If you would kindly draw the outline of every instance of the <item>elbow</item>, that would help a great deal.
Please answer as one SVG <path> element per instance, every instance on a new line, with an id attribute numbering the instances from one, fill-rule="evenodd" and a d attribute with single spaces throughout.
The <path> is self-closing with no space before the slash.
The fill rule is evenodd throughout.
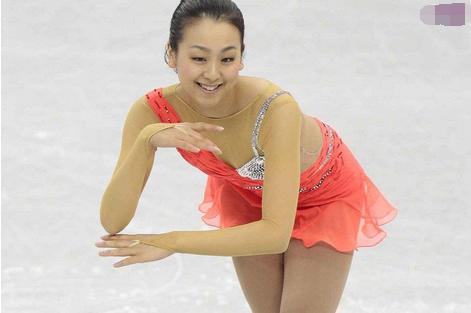
<path id="1" fill-rule="evenodd" d="M 271 235 L 270 245 L 272 248 L 273 253 L 276 254 L 283 253 L 288 249 L 291 238 L 292 228 L 280 228 L 277 223 L 270 222 L 269 224 L 271 229 L 267 231 L 272 234 L 274 235 L 272 237 Z"/>
<path id="2" fill-rule="evenodd" d="M 281 244 L 283 245 L 279 246 L 278 251 L 277 253 L 279 254 L 283 253 L 287 251 L 289 246 L 289 240 L 287 244 Z"/>
<path id="3" fill-rule="evenodd" d="M 108 234 L 112 234 L 110 235 L 116 234 L 123 230 L 125 228 L 123 227 L 119 227 L 119 225 L 115 225 L 111 223 L 108 223 L 102 219 L 101 220 L 101 224 L 102 226 Z"/>
<path id="4" fill-rule="evenodd" d="M 109 205 L 105 205 L 103 199 L 100 209 L 100 222 L 103 228 L 110 234 L 116 234 L 123 230 L 129 223 L 132 218 L 132 215 L 130 218 L 127 216 L 119 216 L 115 209 L 113 213 L 113 211 Z"/>
<path id="5" fill-rule="evenodd" d="M 110 234 L 116 234 L 123 230 L 124 229 L 126 225 L 120 225 L 115 223 L 112 218 L 108 217 L 107 216 L 107 215 L 102 212 L 100 215 L 100 222 L 102 226 L 105 230 L 107 232 Z"/>
<path id="6" fill-rule="evenodd" d="M 291 233 L 287 236 L 279 237 L 275 238 L 275 244 L 274 244 L 276 251 L 277 254 L 283 253 L 288 249 L 291 238 Z"/>

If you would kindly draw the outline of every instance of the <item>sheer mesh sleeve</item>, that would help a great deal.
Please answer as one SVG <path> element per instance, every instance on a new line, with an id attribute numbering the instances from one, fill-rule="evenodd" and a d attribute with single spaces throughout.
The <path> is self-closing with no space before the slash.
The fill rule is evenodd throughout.
<path id="1" fill-rule="evenodd" d="M 147 105 L 145 96 L 136 100 L 129 110 L 122 131 L 122 138 L 120 154 L 110 180 L 101 200 L 100 209 L 100 217 L 101 223 L 105 230 L 112 234 L 118 233 L 127 226 L 133 217 L 141 194 L 146 183 L 153 166 L 154 156 L 156 150 L 149 142 L 151 136 L 157 132 L 174 126 L 174 124 L 161 123 L 151 110 Z"/>

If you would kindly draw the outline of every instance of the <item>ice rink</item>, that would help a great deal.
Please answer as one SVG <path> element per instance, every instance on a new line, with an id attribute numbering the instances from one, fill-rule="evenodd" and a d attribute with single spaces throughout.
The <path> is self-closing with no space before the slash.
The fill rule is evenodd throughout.
<path id="1" fill-rule="evenodd" d="M 178 77 L 164 62 L 164 45 L 168 39 L 171 16 L 180 1 L 2 0 L 2 313 L 152 313 L 156 312 L 229 313 L 250 313 L 230 257 L 175 254 L 161 261 L 112 268 L 120 257 L 100 257 L 94 244 L 106 233 L 99 221 L 99 204 L 118 157 L 124 120 L 131 104 L 150 90 L 178 82 Z M 376 247 L 360 248 L 356 254 L 337 313 L 471 313 L 471 200 L 471 161 L 471 26 L 451 27 L 425 25 L 419 18 L 420 8 L 436 2 L 418 1 L 335 0 L 324 1 L 238 0 L 238 5 L 245 17 L 245 67 L 239 75 L 266 77 L 291 93 L 306 113 L 326 121 L 338 131 L 369 175 L 398 211 L 396 219 L 382 227 L 388 236 Z M 190 165 L 173 149 L 158 149 L 154 167 L 141 198 L 134 219 L 122 233 L 161 233 L 177 230 L 211 230 L 202 221 L 197 207 L 202 199 L 206 175 Z"/>

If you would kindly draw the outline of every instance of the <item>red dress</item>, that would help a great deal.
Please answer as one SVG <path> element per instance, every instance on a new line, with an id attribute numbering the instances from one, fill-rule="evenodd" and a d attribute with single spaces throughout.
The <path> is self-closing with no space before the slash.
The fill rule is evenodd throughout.
<path id="1" fill-rule="evenodd" d="M 291 237 L 301 240 L 307 249 L 322 240 L 337 250 L 343 252 L 355 250 L 359 247 L 368 247 L 376 245 L 386 237 L 386 233 L 379 226 L 389 222 L 397 216 L 397 210 L 387 200 L 367 175 L 352 153 L 333 128 L 319 119 L 311 117 L 320 126 L 323 136 L 323 142 L 320 154 L 315 162 L 301 173 L 297 211 Z M 236 169 L 217 158 L 211 152 L 204 150 L 196 153 L 176 148 L 185 160 L 208 175 L 203 200 L 199 205 L 199 211 L 203 213 L 202 219 L 207 225 L 223 228 L 250 223 L 261 219 L 263 181 L 240 176 Z M 167 100 L 163 96 L 161 87 L 147 94 L 148 104 L 163 123 L 180 123 L 181 119 Z"/>

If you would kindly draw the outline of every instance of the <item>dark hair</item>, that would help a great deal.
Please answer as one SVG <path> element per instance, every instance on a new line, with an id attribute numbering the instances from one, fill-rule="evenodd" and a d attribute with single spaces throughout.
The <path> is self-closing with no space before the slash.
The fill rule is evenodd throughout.
<path id="1" fill-rule="evenodd" d="M 240 10 L 234 2 L 230 0 L 182 0 L 174 12 L 171 20 L 169 42 L 171 49 L 177 53 L 178 51 L 178 45 L 181 41 L 183 37 L 183 29 L 187 26 L 201 18 L 209 17 L 217 21 L 223 21 L 231 24 L 238 28 L 240 34 L 241 44 L 241 53 L 243 53 L 245 49 L 244 38 L 244 31 L 245 29 L 243 16 Z M 168 53 L 167 47 L 166 49 L 164 59 L 168 65 L 167 55 Z"/>

